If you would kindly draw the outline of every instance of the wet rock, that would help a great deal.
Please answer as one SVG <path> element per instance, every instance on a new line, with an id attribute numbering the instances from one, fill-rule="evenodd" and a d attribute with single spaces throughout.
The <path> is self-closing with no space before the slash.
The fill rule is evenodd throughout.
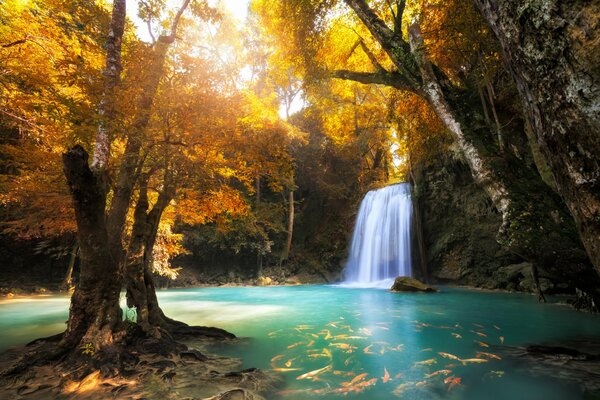
<path id="1" fill-rule="evenodd" d="M 234 390 L 229 390 L 212 397 L 203 399 L 204 400 L 258 400 L 263 398 L 259 397 L 243 389 L 232 389 Z"/>
<path id="2" fill-rule="evenodd" d="M 158 373 L 161 373 L 167 369 L 175 369 L 176 365 L 173 361 L 169 360 L 160 360 L 162 361 L 157 361 L 150 364 L 151 367 L 156 368 Z"/>
<path id="3" fill-rule="evenodd" d="M 259 277 L 257 280 L 257 286 L 268 286 L 272 284 L 273 282 L 271 278 L 269 277 Z"/>
<path id="4" fill-rule="evenodd" d="M 174 378 L 176 374 L 173 370 L 162 375 L 161 377 L 164 381 L 168 383 L 172 383 Z"/>
<path id="5" fill-rule="evenodd" d="M 199 361 L 206 361 L 208 358 L 200 352 L 196 350 L 190 349 L 190 350 L 183 352 L 180 353 L 180 356 L 181 360 L 188 361 L 196 362 Z"/>
<path id="6" fill-rule="evenodd" d="M 414 278 L 408 277 L 396 277 L 395 281 L 390 290 L 393 292 L 437 292 L 438 290 Z"/>

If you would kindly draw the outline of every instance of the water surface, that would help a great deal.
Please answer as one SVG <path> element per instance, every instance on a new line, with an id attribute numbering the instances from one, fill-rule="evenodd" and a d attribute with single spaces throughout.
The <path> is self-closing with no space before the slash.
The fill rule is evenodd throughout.
<path id="1" fill-rule="evenodd" d="M 493 293 L 447 288 L 436 294 L 397 294 L 375 289 L 355 289 L 324 286 L 300 286 L 296 287 L 258 287 L 183 289 L 158 292 L 160 301 L 167 314 L 190 324 L 219 326 L 247 339 L 237 344 L 216 347 L 214 352 L 243 358 L 244 366 L 278 370 L 286 383 L 279 393 L 268 398 L 309 399 L 335 399 L 344 394 L 357 399 L 522 399 L 567 400 L 584 398 L 578 386 L 550 377 L 531 376 L 525 364 L 504 355 L 505 347 L 582 337 L 600 337 L 600 317 L 577 312 L 559 305 L 540 305 L 532 295 Z M 68 310 L 68 297 L 47 296 L 0 301 L 0 345 L 3 349 L 63 330 Z M 299 380 L 304 374 L 319 370 L 323 371 Z"/>

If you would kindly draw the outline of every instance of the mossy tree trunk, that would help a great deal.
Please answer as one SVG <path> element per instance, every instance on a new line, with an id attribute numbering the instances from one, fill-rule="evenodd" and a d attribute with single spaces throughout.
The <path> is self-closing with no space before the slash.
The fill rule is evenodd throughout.
<path id="1" fill-rule="evenodd" d="M 600 34 L 600 3 L 596 1 L 568 0 L 546 0 L 542 1 L 524 0 L 474 0 L 500 42 L 505 63 L 510 71 L 520 93 L 526 115 L 532 127 L 543 154 L 548 162 L 557 184 L 557 189 L 575 220 L 587 252 L 596 269 L 600 274 Z"/>

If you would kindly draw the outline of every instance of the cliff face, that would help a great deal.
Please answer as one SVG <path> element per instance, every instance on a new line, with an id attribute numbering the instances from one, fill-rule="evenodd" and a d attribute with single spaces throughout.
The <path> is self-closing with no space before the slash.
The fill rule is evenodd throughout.
<path id="1" fill-rule="evenodd" d="M 460 284 L 490 289 L 503 289 L 517 291 L 534 292 L 536 288 L 533 277 L 531 264 L 517 255 L 508 251 L 500 245 L 496 239 L 501 218 L 482 189 L 475 184 L 465 163 L 460 160 L 449 157 L 441 157 L 420 171 L 418 183 L 415 187 L 415 201 L 419 202 L 423 231 L 425 254 L 429 276 L 434 282 Z M 541 265 L 539 269 L 539 279 L 542 290 L 547 293 L 575 293 L 577 289 L 583 289 L 581 280 L 565 279 L 566 273 L 556 274 L 554 270 Z M 589 264 L 586 269 L 586 273 L 593 272 Z M 581 248 L 574 248 L 573 252 L 582 252 Z"/>

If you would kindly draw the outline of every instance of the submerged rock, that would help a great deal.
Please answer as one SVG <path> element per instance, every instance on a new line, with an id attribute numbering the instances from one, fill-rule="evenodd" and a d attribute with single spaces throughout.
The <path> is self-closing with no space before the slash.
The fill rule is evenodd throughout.
<path id="1" fill-rule="evenodd" d="M 394 283 L 390 289 L 393 292 L 437 292 L 438 290 L 414 278 L 404 276 L 400 276 L 395 279 Z"/>

